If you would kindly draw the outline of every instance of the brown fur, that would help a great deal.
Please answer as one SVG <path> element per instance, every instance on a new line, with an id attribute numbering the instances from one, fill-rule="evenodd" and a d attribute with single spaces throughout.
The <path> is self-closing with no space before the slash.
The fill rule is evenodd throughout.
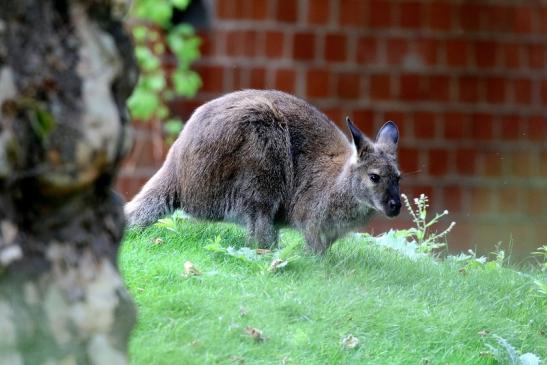
<path id="1" fill-rule="evenodd" d="M 400 205 L 396 152 L 398 133 L 396 126 L 390 121 L 381 129 L 375 143 L 369 140 L 347 119 L 353 138 L 353 145 L 346 137 L 326 116 L 305 101 L 278 91 L 245 90 L 228 94 L 205 104 L 196 110 L 171 148 L 163 165 L 125 209 L 129 224 L 135 226 L 145 226 L 178 208 L 199 219 L 233 221 L 247 226 L 250 239 L 262 246 L 271 246 L 277 242 L 278 227 L 285 225 L 293 226 L 303 232 L 309 247 L 316 252 L 322 253 L 341 235 L 366 223 L 376 210 L 393 217 L 399 213 Z M 370 174 L 379 175 L 379 181 L 374 183 Z"/>

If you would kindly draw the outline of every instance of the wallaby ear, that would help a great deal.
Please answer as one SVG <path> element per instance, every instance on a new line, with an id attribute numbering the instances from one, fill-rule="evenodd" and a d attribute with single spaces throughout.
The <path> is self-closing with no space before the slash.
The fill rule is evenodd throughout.
<path id="1" fill-rule="evenodd" d="M 397 127 L 395 123 L 390 120 L 383 125 L 379 131 L 375 142 L 388 152 L 395 153 L 397 149 L 397 146 L 399 138 L 399 132 Z"/>
<path id="2" fill-rule="evenodd" d="M 354 145 L 355 145 L 358 155 L 359 156 L 364 152 L 372 150 L 372 146 L 370 140 L 362 133 L 348 116 L 346 116 L 346 122 L 350 131 L 352 135 Z"/>

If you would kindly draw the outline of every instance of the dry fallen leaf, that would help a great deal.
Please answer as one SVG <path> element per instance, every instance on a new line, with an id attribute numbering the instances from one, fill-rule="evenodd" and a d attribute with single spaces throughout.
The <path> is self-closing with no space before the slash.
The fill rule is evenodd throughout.
<path id="1" fill-rule="evenodd" d="M 243 364 L 245 363 L 245 359 L 243 357 L 235 355 L 231 355 L 233 356 L 230 356 L 230 362 L 232 363 Z"/>
<path id="2" fill-rule="evenodd" d="M 356 348 L 359 344 L 359 339 L 354 336 L 350 334 L 349 334 L 343 338 L 341 342 L 343 347 L 347 348 L 348 349 L 352 349 Z"/>
<path id="3" fill-rule="evenodd" d="M 271 263 L 269 269 L 269 271 L 274 272 L 278 271 L 278 270 L 283 268 L 288 265 L 288 261 L 280 259 L 273 259 Z"/>
<path id="4" fill-rule="evenodd" d="M 160 245 L 164 243 L 163 239 L 158 237 L 154 239 L 153 242 L 154 245 Z"/>
<path id="5" fill-rule="evenodd" d="M 477 333 L 477 334 L 482 337 L 487 336 L 489 333 L 489 331 L 485 329 L 482 330 Z"/>
<path id="6" fill-rule="evenodd" d="M 258 248 L 257 247 L 256 252 L 259 255 L 263 255 L 268 254 L 272 252 L 270 249 L 266 249 Z"/>
<path id="7" fill-rule="evenodd" d="M 265 340 L 265 338 L 263 335 L 262 331 L 256 328 L 255 328 L 248 326 L 244 328 L 244 330 L 246 334 L 247 334 L 253 338 L 256 342 L 261 342 Z"/>
<path id="8" fill-rule="evenodd" d="M 184 275 L 188 277 L 192 276 L 201 275 L 201 272 L 196 268 L 195 267 L 191 261 L 186 261 L 184 264 Z"/>

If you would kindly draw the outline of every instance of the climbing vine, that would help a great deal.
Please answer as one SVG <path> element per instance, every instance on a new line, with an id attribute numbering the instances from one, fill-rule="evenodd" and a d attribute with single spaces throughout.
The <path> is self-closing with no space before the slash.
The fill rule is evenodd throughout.
<path id="1" fill-rule="evenodd" d="M 177 96 L 193 97 L 201 85 L 201 80 L 198 74 L 189 68 L 191 64 L 200 57 L 199 47 L 200 41 L 191 25 L 187 24 L 172 24 L 173 13 L 177 10 L 182 11 L 188 7 L 190 0 L 135 0 L 130 13 L 131 30 L 135 44 L 135 55 L 141 71 L 139 81 L 132 95 L 128 100 L 128 107 L 133 117 L 144 120 L 156 119 L 163 121 L 163 128 L 167 138 L 172 140 L 182 129 L 183 123 L 178 117 L 170 115 L 167 103 Z M 174 69 L 167 70 L 164 66 L 163 62 L 170 55 L 175 61 Z"/>

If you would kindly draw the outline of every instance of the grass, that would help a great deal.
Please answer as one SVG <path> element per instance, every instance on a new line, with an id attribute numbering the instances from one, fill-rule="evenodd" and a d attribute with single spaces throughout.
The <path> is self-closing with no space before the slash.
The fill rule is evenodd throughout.
<path id="1" fill-rule="evenodd" d="M 535 290 L 534 280 L 544 282 L 545 274 L 538 271 L 525 274 L 506 267 L 480 265 L 470 265 L 471 261 L 437 261 L 427 257 L 413 260 L 394 251 L 353 235 L 336 243 L 324 257 L 317 257 L 305 251 L 302 236 L 291 230 L 282 231 L 279 252 L 255 257 L 254 251 L 241 249 L 245 240 L 244 230 L 234 225 L 201 223 L 190 220 L 179 220 L 170 227 L 152 227 L 142 232 L 128 231 L 119 258 L 120 269 L 139 309 L 139 322 L 131 337 L 130 354 L 133 364 L 492 364 L 498 363 L 490 346 L 499 348 L 497 336 L 504 339 L 520 353 L 532 352 L 543 359 L 547 358 L 547 299 Z M 275 255 L 289 261 L 286 267 L 272 272 L 268 268 Z M 201 275 L 184 275 L 184 264 L 191 261 Z M 351 334 L 359 341 L 355 348 L 344 346 L 342 339 Z M 249 335 L 250 327 L 262 331 L 262 340 Z M 228 245 L 236 248 L 232 255 L 225 252 Z"/>

